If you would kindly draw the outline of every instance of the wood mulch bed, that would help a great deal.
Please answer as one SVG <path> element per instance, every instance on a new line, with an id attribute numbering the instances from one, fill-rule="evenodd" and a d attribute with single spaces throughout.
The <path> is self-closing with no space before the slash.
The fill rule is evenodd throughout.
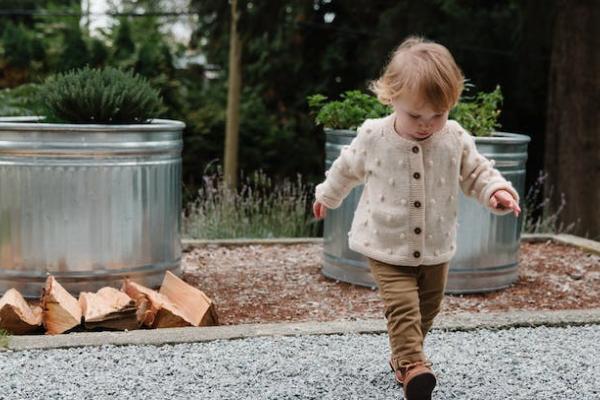
<path id="1" fill-rule="evenodd" d="M 227 325 L 246 323 L 347 320 L 377 318 L 383 318 L 383 304 L 376 290 L 333 280 L 321 275 L 320 261 L 322 250 L 322 244 L 298 244 L 294 245 L 255 245 L 233 246 L 207 245 L 186 251 L 183 258 L 183 280 L 202 290 L 215 302 L 220 324 Z M 442 314 L 472 311 L 547 310 L 600 308 L 600 256 L 587 253 L 574 247 L 548 241 L 539 243 L 523 243 L 520 250 L 519 279 L 508 288 L 484 294 L 446 295 Z"/>

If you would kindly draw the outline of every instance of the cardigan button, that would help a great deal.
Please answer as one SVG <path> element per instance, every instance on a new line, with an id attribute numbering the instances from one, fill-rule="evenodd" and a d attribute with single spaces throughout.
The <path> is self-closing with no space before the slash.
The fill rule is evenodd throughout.
<path id="1" fill-rule="evenodd" d="M 415 234 L 420 234 L 422 232 L 421 228 L 417 227 L 414 229 Z"/>
<path id="2" fill-rule="evenodd" d="M 416 179 L 420 179 L 420 173 L 416 172 L 413 174 L 413 177 Z"/>
<path id="3" fill-rule="evenodd" d="M 420 253 L 419 251 L 415 251 L 413 254 L 413 255 L 415 258 L 419 258 L 421 254 Z"/>
<path id="4" fill-rule="evenodd" d="M 412 148 L 412 152 L 416 154 L 417 153 L 419 152 L 419 147 L 415 146 Z"/>
<path id="5" fill-rule="evenodd" d="M 420 208 L 421 207 L 421 203 L 418 201 L 416 201 L 415 200 L 414 205 L 416 208 Z"/>

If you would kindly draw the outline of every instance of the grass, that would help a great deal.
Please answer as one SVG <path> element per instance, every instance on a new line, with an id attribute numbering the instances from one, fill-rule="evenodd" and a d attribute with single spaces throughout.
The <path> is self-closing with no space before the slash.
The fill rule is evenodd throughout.
<path id="1" fill-rule="evenodd" d="M 312 187 L 303 183 L 299 174 L 296 181 L 285 180 L 277 184 L 260 170 L 242 179 L 241 189 L 237 190 L 229 190 L 225 184 L 220 170 L 215 174 L 203 176 L 203 184 L 196 199 L 189 204 L 183 216 L 183 233 L 185 237 L 196 239 L 259 238 L 308 237 L 316 236 L 319 224 L 311 217 L 309 200 L 312 196 Z"/>
<path id="2" fill-rule="evenodd" d="M 0 348 L 4 348 L 8 347 L 10 334 L 9 336 L 9 334 L 6 330 L 0 329 Z"/>
<path id="3" fill-rule="evenodd" d="M 544 185 L 547 179 L 547 173 L 540 171 L 539 176 L 529 189 L 526 196 L 523 211 L 523 221 L 522 232 L 527 233 L 536 233 L 555 234 L 568 233 L 572 232 L 577 225 L 577 222 L 566 224 L 559 220 L 559 217 L 566 204 L 564 193 L 561 193 L 561 203 L 557 209 L 553 209 L 550 205 L 550 201 L 554 188 L 549 188 L 548 196 L 544 197 Z"/>

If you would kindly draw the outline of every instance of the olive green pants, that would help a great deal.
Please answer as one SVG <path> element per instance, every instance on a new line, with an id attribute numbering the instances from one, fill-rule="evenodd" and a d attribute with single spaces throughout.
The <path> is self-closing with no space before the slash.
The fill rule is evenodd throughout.
<path id="1" fill-rule="evenodd" d="M 369 267 L 373 276 L 379 287 L 379 293 L 384 302 L 390 346 L 392 354 L 392 362 L 395 369 L 402 365 L 418 361 L 427 361 L 423 349 L 424 339 L 441 307 L 448 274 L 448 263 L 433 265 L 423 265 L 416 267 L 392 265 L 368 258 Z"/>

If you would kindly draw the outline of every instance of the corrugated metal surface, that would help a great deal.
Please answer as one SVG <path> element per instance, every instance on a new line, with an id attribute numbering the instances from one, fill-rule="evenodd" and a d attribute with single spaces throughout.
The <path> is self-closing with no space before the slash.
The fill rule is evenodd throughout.
<path id="1" fill-rule="evenodd" d="M 0 121 L 0 294 L 13 286 L 29 297 L 38 297 L 47 275 L 52 273 L 72 294 L 84 290 L 94 291 L 106 285 L 119 286 L 123 277 L 131 277 L 148 286 L 158 286 L 166 269 L 178 271 L 181 256 L 180 237 L 182 122 L 159 120 L 150 125 L 109 126 L 37 124 L 4 122 Z"/>
<path id="2" fill-rule="evenodd" d="M 459 206 L 457 252 L 451 263 L 446 292 L 451 293 L 484 292 L 508 286 L 517 279 L 518 253 L 522 218 L 500 217 L 492 214 L 481 206 L 474 200 L 466 198 L 461 192 Z M 324 225 L 324 235 L 323 274 L 337 280 L 372 287 L 377 286 L 369 271 L 365 257 L 348 248 L 347 233 L 350 229 L 353 215 L 362 193 L 362 185 L 352 190 L 339 209 L 329 210 Z M 525 166 L 529 136 L 500 132 L 490 138 L 476 138 L 478 151 L 488 158 L 496 161 L 496 168 L 511 182 L 523 199 L 525 187 Z M 328 130 L 326 136 L 326 169 L 329 169 L 344 145 L 348 145 L 355 136 L 355 132 Z"/>

